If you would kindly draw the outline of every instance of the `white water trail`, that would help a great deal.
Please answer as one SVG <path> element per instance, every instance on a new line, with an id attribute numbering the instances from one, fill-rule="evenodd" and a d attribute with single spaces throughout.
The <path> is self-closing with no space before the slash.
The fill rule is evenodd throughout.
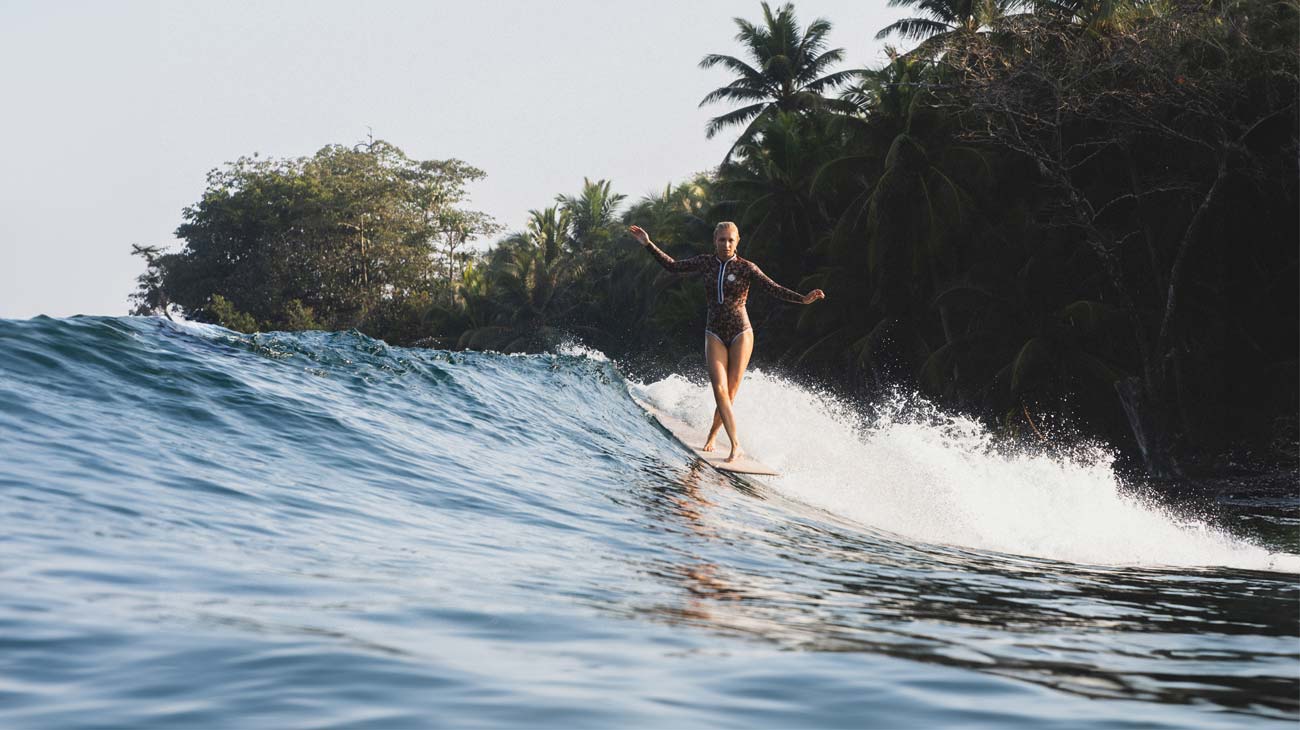
<path id="1" fill-rule="evenodd" d="M 1095 565 L 1126 566 L 1220 566 L 1300 573 L 1300 554 L 1274 553 L 1196 520 L 1180 518 L 1124 493 L 1108 452 L 1098 447 L 1082 447 L 1070 458 L 1031 454 L 1010 456 L 995 449 L 991 435 L 976 421 L 940 414 L 923 402 L 895 404 L 890 413 L 867 425 L 842 404 L 755 369 L 747 374 L 734 407 L 741 440 L 747 451 L 783 474 L 763 481 L 781 494 L 856 522 L 920 541 Z M 711 420 L 714 405 L 708 388 L 676 375 L 647 386 L 632 386 L 659 408 L 700 428 L 701 440 Z M 718 445 L 726 449 L 725 434 Z"/>

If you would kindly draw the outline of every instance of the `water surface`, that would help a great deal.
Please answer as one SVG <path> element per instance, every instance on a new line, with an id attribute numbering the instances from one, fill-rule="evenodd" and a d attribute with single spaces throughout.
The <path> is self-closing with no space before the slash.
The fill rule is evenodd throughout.
<path id="1" fill-rule="evenodd" d="M 698 425 L 709 412 L 706 389 L 679 377 L 633 384 L 597 352 L 520 356 L 392 348 L 355 333 L 243 334 L 150 318 L 42 318 L 0 324 L 0 659 L 0 725 L 10 728 L 189 727 L 1169 727 L 1293 727 L 1300 716 L 1300 654 L 1294 502 L 1235 505 L 1238 522 L 1182 515 L 1129 496 L 1101 449 L 1081 448 L 1070 457 L 1005 453 L 975 424 L 902 403 L 869 416 L 760 371 L 746 379 L 737 407 L 750 451 L 782 471 L 783 477 L 749 482 L 705 468 L 631 402 L 629 390 Z"/>

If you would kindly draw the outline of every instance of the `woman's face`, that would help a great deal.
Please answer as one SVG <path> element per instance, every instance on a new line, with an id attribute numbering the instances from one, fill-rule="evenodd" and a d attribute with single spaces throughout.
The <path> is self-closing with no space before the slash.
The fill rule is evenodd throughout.
<path id="1" fill-rule="evenodd" d="M 714 240 L 715 246 L 715 252 L 718 257 L 722 259 L 728 259 L 734 255 L 739 242 L 739 237 L 738 230 L 733 227 L 725 227 L 716 231 Z"/>

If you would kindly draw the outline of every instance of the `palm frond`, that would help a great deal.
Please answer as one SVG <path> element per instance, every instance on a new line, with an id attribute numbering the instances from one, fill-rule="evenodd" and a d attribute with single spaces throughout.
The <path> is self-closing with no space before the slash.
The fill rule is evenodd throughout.
<path id="1" fill-rule="evenodd" d="M 833 73 L 811 81 L 807 83 L 803 86 L 803 90 L 819 94 L 828 87 L 833 88 L 849 82 L 858 73 L 854 70 L 847 70 Z"/>
<path id="2" fill-rule="evenodd" d="M 951 26 L 934 20 L 919 18 L 907 18 L 895 22 L 880 30 L 874 37 L 878 40 L 882 40 L 895 33 L 907 40 L 922 40 L 938 34 L 945 33 L 951 30 Z"/>
<path id="3" fill-rule="evenodd" d="M 719 65 L 747 79 L 761 79 L 763 74 L 742 60 L 730 55 L 718 54 L 708 54 L 699 62 L 699 68 L 707 70 Z"/>
<path id="4" fill-rule="evenodd" d="M 816 56 L 802 56 L 798 72 L 795 77 L 795 81 L 800 84 L 805 84 L 815 79 L 833 64 L 842 62 L 844 58 L 844 49 L 830 49 Z"/>
<path id="5" fill-rule="evenodd" d="M 761 103 L 747 106 L 719 116 L 710 120 L 706 128 L 706 138 L 711 139 L 720 131 L 728 127 L 744 123 L 760 116 L 767 106 Z M 745 139 L 751 131 L 747 129 L 746 134 L 742 134 L 741 139 Z"/>
<path id="6" fill-rule="evenodd" d="M 722 100 L 727 100 L 739 102 L 764 101 L 769 97 L 765 92 L 733 84 L 729 86 L 719 88 L 706 95 L 698 105 L 700 107 Z"/>

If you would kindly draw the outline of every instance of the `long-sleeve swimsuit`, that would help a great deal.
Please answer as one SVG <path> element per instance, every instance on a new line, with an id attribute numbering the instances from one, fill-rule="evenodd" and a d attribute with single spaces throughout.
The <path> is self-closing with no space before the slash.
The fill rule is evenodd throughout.
<path id="1" fill-rule="evenodd" d="M 725 261 L 712 254 L 703 254 L 680 260 L 674 260 L 651 242 L 645 246 L 665 270 L 675 273 L 701 273 L 706 281 L 707 319 L 705 332 L 729 347 L 739 335 L 752 328 L 746 309 L 747 298 L 752 283 L 756 283 L 777 299 L 794 303 L 803 303 L 803 296 L 778 284 L 768 277 L 752 262 L 734 255 Z"/>

